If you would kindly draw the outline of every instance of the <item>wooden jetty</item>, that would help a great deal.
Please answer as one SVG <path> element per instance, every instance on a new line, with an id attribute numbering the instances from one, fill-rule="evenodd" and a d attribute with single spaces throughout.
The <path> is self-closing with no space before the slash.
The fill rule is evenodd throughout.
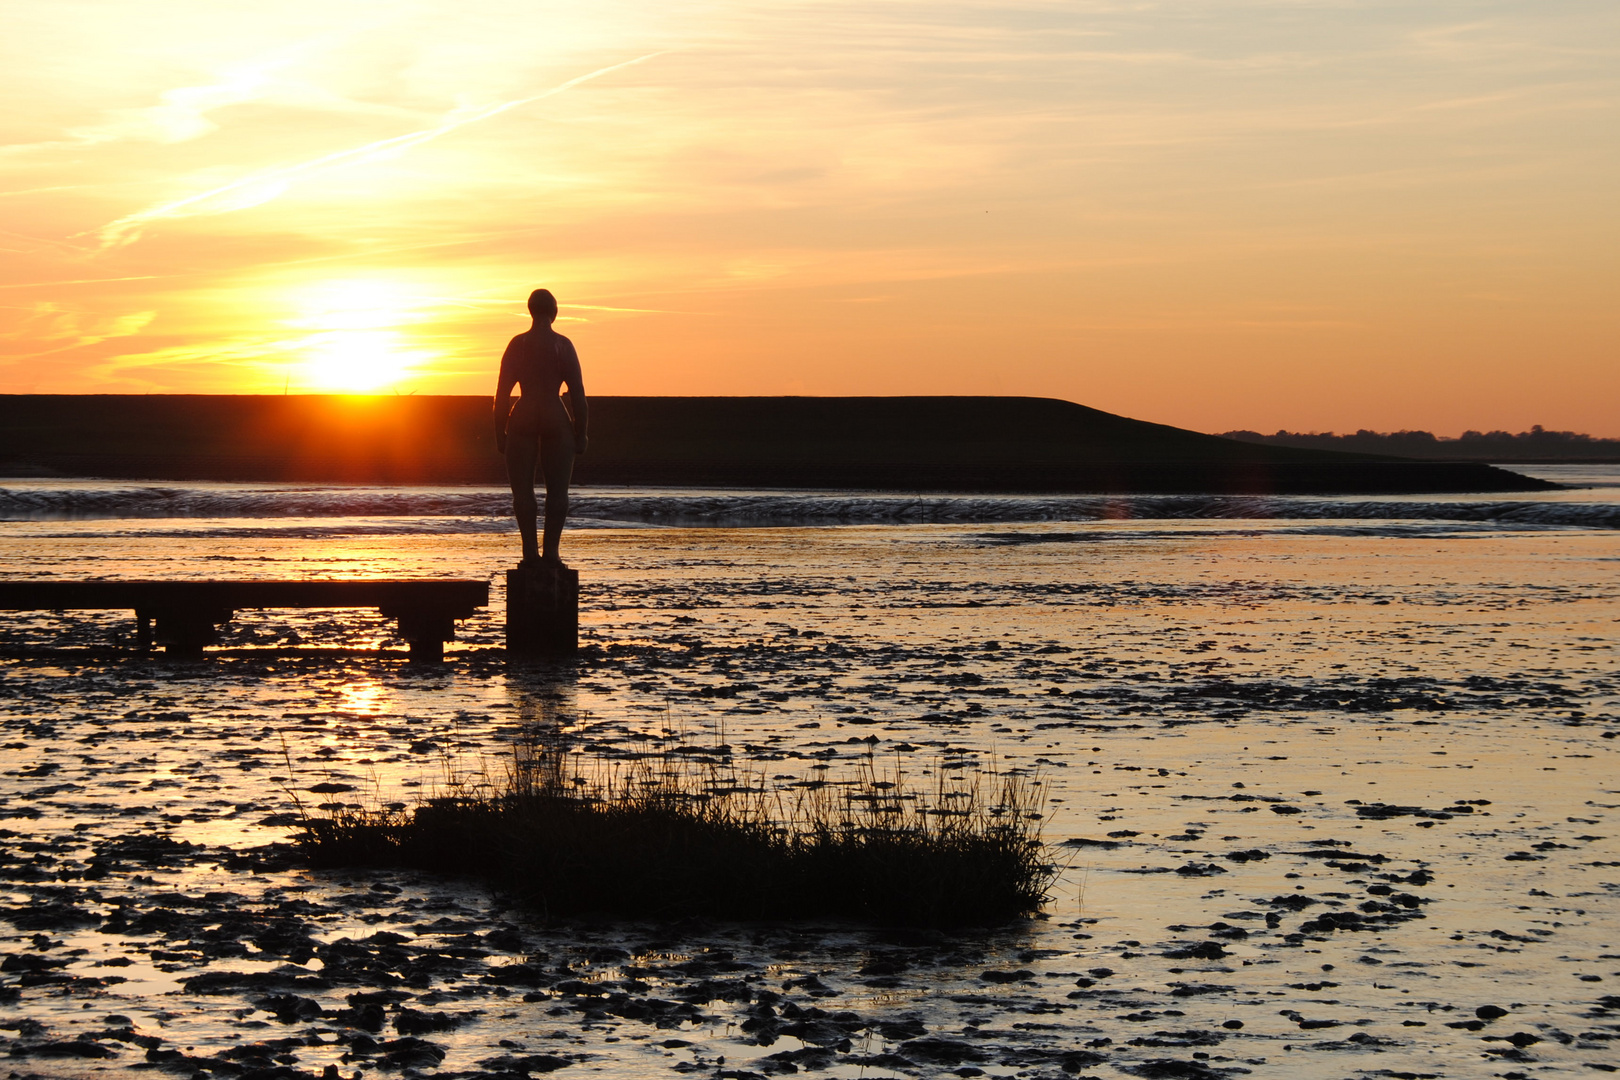
<path id="1" fill-rule="evenodd" d="M 218 629 L 239 610 L 265 608 L 377 608 L 383 616 L 398 619 L 399 635 L 408 642 L 412 660 L 442 661 L 444 642 L 454 639 L 455 621 L 469 617 L 489 602 L 489 582 L 463 579 L 409 580 L 378 579 L 339 581 L 318 580 L 164 581 L 106 580 L 80 581 L 0 581 L 0 610 L 39 610 L 132 609 L 136 614 L 140 647 L 164 645 L 168 654 L 195 658 L 218 639 Z"/>

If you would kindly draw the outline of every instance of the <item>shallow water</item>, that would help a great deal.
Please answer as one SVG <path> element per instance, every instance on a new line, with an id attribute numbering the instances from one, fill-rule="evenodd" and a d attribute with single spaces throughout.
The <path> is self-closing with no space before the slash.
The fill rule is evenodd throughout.
<path id="1" fill-rule="evenodd" d="M 1612 756 L 1620 726 L 1620 532 L 1541 522 L 1307 515 L 1265 519 L 1015 520 L 806 528 L 593 528 L 570 536 L 568 559 L 582 571 L 585 651 L 578 665 L 509 671 L 499 651 L 500 606 L 467 623 L 443 671 L 412 670 L 383 621 L 351 612 L 243 613 L 222 655 L 194 665 L 128 656 L 129 614 L 26 615 L 5 624 L 0 766 L 6 960 L 0 1027 L 30 1069 L 61 1066 L 58 1047 L 80 1071 L 118 1070 L 174 1050 L 173 1069 L 419 1070 L 426 1075 L 548 1069 L 628 1077 L 669 1070 L 774 1074 L 1060 1076 L 1577 1076 L 1620 1063 L 1620 779 Z M 497 769 L 507 741 L 532 724 L 556 725 L 602 756 L 679 744 L 788 782 L 844 774 L 869 753 L 920 778 L 990 765 L 1035 774 L 1048 796 L 1047 838 L 1066 867 L 1043 919 L 992 933 L 898 934 L 837 927 L 547 923 L 468 886 L 399 873 L 311 874 L 262 846 L 289 837 L 293 801 L 408 802 L 481 759 Z M 322 533 L 283 519 L 269 532 L 211 519 L 109 519 L 0 525 L 3 576 L 224 577 L 494 575 L 510 561 L 511 537 L 491 530 Z M 367 1033 L 349 995 L 381 991 L 386 1029 Z"/>

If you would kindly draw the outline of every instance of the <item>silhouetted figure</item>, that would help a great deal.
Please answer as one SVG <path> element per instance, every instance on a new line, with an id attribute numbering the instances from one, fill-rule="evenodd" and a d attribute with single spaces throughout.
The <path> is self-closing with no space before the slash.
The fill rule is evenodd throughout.
<path id="1" fill-rule="evenodd" d="M 538 288 L 529 297 L 528 308 L 534 322 L 529 330 L 512 338 L 503 355 L 494 406 L 497 449 L 505 455 L 525 564 L 541 562 L 562 566 L 557 550 L 568 510 L 568 489 L 575 456 L 587 450 L 587 404 L 577 353 L 571 341 L 551 329 L 559 308 L 551 292 Z M 534 487 L 537 465 L 546 487 L 543 548 L 537 545 L 536 528 L 537 505 Z M 522 391 L 514 408 L 511 397 L 514 384 Z M 565 384 L 568 390 L 567 402 L 558 394 Z"/>

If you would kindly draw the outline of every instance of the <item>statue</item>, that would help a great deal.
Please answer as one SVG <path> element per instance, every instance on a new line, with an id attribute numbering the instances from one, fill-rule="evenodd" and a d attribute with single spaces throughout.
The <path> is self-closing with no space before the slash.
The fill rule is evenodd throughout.
<path id="1" fill-rule="evenodd" d="M 494 404 L 494 420 L 497 450 L 505 456 L 515 515 L 522 541 L 523 566 L 532 569 L 539 565 L 562 569 L 558 546 L 568 510 L 568 491 L 575 457 L 587 452 L 588 409 L 577 352 L 571 340 L 552 329 L 559 309 L 552 292 L 540 288 L 529 295 L 528 306 L 533 322 L 529 330 L 512 338 L 503 354 Z M 537 542 L 535 479 L 537 468 L 545 484 L 543 545 Z M 522 392 L 514 408 L 511 394 L 515 385 Z M 566 386 L 566 399 L 559 393 Z"/>

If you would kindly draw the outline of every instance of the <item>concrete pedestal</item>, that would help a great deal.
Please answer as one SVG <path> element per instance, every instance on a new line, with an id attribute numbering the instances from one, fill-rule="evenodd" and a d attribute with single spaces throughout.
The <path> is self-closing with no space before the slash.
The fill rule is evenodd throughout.
<path id="1" fill-rule="evenodd" d="M 541 563 L 518 566 L 506 572 L 506 640 L 509 653 L 516 655 L 541 656 L 570 656 L 578 649 L 578 612 L 579 578 L 577 570 Z"/>

